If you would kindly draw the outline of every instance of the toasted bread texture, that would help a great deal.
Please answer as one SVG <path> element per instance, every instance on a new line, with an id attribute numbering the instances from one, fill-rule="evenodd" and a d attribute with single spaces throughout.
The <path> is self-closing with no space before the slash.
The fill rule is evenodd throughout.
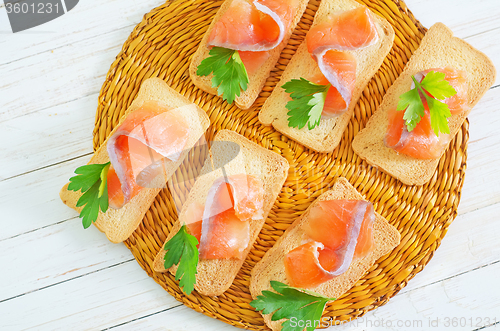
<path id="1" fill-rule="evenodd" d="M 277 281 L 289 284 L 285 271 L 284 260 L 287 253 L 302 244 L 306 235 L 302 227 L 307 221 L 310 209 L 319 201 L 338 199 L 364 199 L 346 179 L 341 177 L 336 181 L 331 190 L 320 195 L 317 199 L 285 232 L 274 245 L 255 266 L 251 272 L 250 291 L 254 300 L 265 290 L 273 291 L 270 285 L 271 280 Z M 328 297 L 338 298 L 353 286 L 379 258 L 387 254 L 400 243 L 400 235 L 396 228 L 391 225 L 379 214 L 375 212 L 376 218 L 373 225 L 373 249 L 364 258 L 355 258 L 346 272 L 310 290 Z M 266 324 L 273 330 L 281 330 L 281 323 L 285 320 L 271 321 L 272 314 L 263 315 Z"/>
<path id="2" fill-rule="evenodd" d="M 448 66 L 467 72 L 469 110 L 453 115 L 448 120 L 451 139 L 455 136 L 468 114 L 495 81 L 496 71 L 491 61 L 487 56 L 459 38 L 454 37 L 451 30 L 441 23 L 436 23 L 428 30 L 419 47 L 413 55 L 402 73 L 388 90 L 377 110 L 368 121 L 367 126 L 356 135 L 352 145 L 354 152 L 370 164 L 375 166 L 408 185 L 423 185 L 431 179 L 439 163 L 439 159 L 423 160 L 410 157 L 385 146 L 384 141 L 388 125 L 388 110 L 396 108 L 400 95 L 410 90 L 412 81 L 411 76 L 423 70 Z"/>
<path id="3" fill-rule="evenodd" d="M 183 223 L 186 207 L 195 201 L 204 204 L 210 187 L 215 180 L 224 174 L 220 166 L 225 165 L 224 170 L 227 175 L 239 174 L 244 173 L 257 176 L 262 180 L 265 192 L 263 210 L 263 220 L 250 220 L 250 243 L 244 252 L 245 258 L 251 249 L 284 183 L 288 173 L 289 165 L 285 158 L 254 143 L 242 136 L 232 131 L 222 130 L 216 134 L 211 150 L 212 158 L 207 160 L 186 201 L 179 215 L 179 219 L 174 225 L 165 243 L 177 233 Z M 212 296 L 220 295 L 230 287 L 245 259 L 201 259 L 198 263 L 195 288 L 201 294 Z M 153 269 L 158 272 L 168 271 L 164 268 L 164 244 L 153 262 Z M 176 266 L 168 269 L 173 275 L 176 271 Z M 226 156 L 237 154 L 235 158 L 231 160 Z"/>
<path id="4" fill-rule="evenodd" d="M 189 150 L 205 132 L 210 123 L 207 113 L 171 88 L 163 80 L 156 78 L 150 78 L 143 82 L 136 98 L 121 119 L 120 123 L 132 112 L 141 107 L 145 101 L 160 101 L 173 108 L 190 105 L 183 114 L 190 126 L 190 133 L 184 150 L 177 161 L 165 162 L 165 174 L 161 175 L 154 179 L 151 188 L 144 188 L 139 193 L 120 209 L 109 208 L 105 213 L 100 212 L 95 224 L 100 231 L 104 232 L 110 241 L 114 243 L 119 243 L 127 239 L 136 229 L 162 187 L 165 187 L 165 178 L 169 178 L 183 161 Z M 82 193 L 67 190 L 69 183 L 60 190 L 60 198 L 65 204 L 79 212 L 83 207 L 75 207 Z M 108 162 L 109 158 L 106 147 L 108 139 L 98 148 L 88 164 L 100 164 Z M 112 135 L 119 126 L 118 124 L 108 137 Z"/>
<path id="5" fill-rule="evenodd" d="M 293 79 L 315 75 L 320 72 L 319 67 L 308 52 L 306 39 L 301 44 L 282 75 L 281 79 L 268 98 L 259 113 L 259 121 L 265 125 L 271 125 L 281 133 L 311 149 L 320 152 L 332 152 L 339 143 L 346 127 L 352 116 L 355 107 L 365 87 L 379 68 L 392 46 L 394 38 L 394 30 L 384 18 L 372 13 L 377 29 L 379 37 L 377 43 L 362 49 L 350 51 L 355 57 L 357 62 L 356 75 L 356 81 L 351 102 L 346 112 L 336 117 L 328 119 L 321 119 L 320 124 L 310 131 L 306 126 L 301 129 L 289 127 L 286 105 L 291 99 L 281 86 Z M 353 0 L 331 0 L 322 1 L 315 16 L 312 27 L 323 22 L 334 12 L 350 10 L 363 5 Z"/>
<path id="6" fill-rule="evenodd" d="M 269 51 L 269 57 L 260 68 L 249 76 L 249 83 L 246 91 L 242 92 L 235 100 L 236 105 L 242 109 L 246 109 L 250 108 L 258 96 L 264 85 L 266 80 L 269 76 L 271 71 L 275 66 L 279 58 L 282 51 L 287 44 L 296 26 L 300 20 L 308 4 L 308 0 L 299 0 L 296 13 L 281 43 L 276 47 Z M 194 84 L 201 89 L 212 94 L 217 95 L 217 88 L 212 87 L 212 74 L 208 76 L 199 76 L 196 74 L 198 67 L 203 60 L 209 56 L 209 49 L 207 45 L 209 36 L 214 25 L 230 6 L 232 0 L 226 0 L 222 5 L 215 16 L 192 59 L 189 69 L 190 76 Z"/>

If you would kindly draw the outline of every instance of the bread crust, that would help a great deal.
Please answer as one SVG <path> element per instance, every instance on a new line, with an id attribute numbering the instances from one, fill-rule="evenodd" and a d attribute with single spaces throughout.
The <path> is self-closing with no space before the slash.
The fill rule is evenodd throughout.
<path id="1" fill-rule="evenodd" d="M 225 163 L 224 170 L 227 176 L 244 173 L 257 176 L 262 180 L 265 192 L 263 210 L 263 220 L 250 220 L 250 243 L 243 254 L 244 259 L 204 259 L 199 261 L 197 272 L 195 288 L 199 293 L 210 296 L 216 296 L 221 294 L 229 288 L 241 267 L 246 257 L 252 248 L 257 237 L 287 177 L 289 166 L 288 161 L 277 153 L 267 150 L 235 132 L 227 130 L 220 130 L 215 137 L 213 141 L 226 142 L 234 142 L 240 146 L 242 152 L 227 164 L 224 159 L 225 155 L 230 154 L 231 144 L 227 146 L 212 147 L 211 151 L 212 157 L 206 161 L 204 166 L 179 214 L 179 218 L 174 225 L 161 249 L 156 256 L 152 268 L 157 272 L 166 272 L 164 265 L 164 258 L 165 252 L 163 248 L 166 242 L 172 238 L 178 231 L 183 223 L 186 208 L 193 202 L 205 203 L 208 191 L 214 181 L 224 175 L 219 166 Z M 174 275 L 176 271 L 176 265 L 168 270 Z"/>
<path id="2" fill-rule="evenodd" d="M 270 56 L 258 70 L 249 76 L 249 83 L 246 91 L 242 92 L 240 96 L 235 98 L 235 102 L 238 107 L 242 109 L 249 109 L 253 104 L 258 96 L 271 72 L 280 57 L 282 51 L 287 44 L 296 26 L 300 20 L 308 4 L 308 0 L 300 0 L 296 13 L 281 43 L 276 47 L 270 51 Z M 196 86 L 210 94 L 217 95 L 217 89 L 212 87 L 211 82 L 213 75 L 205 76 L 198 76 L 196 73 L 200 62 L 209 56 L 208 39 L 211 31 L 214 25 L 227 10 L 233 0 L 226 0 L 221 6 L 210 25 L 193 57 L 189 67 L 189 72 L 191 79 Z"/>
<path id="3" fill-rule="evenodd" d="M 102 232 L 106 234 L 107 238 L 114 243 L 120 243 L 127 239 L 139 225 L 161 188 L 145 188 L 120 209 L 109 208 L 105 213 L 100 212 L 94 225 Z M 141 107 L 145 101 L 160 101 L 174 108 L 194 104 L 171 88 L 162 80 L 158 78 L 150 78 L 143 82 L 136 98 L 121 118 L 120 122 L 110 134 L 106 140 L 93 155 L 88 164 L 100 164 L 108 162 L 109 158 L 106 147 L 109 138 L 130 113 Z M 195 145 L 199 137 L 203 135 L 210 124 L 207 114 L 196 105 L 194 109 L 185 114 L 190 125 L 190 134 L 185 149 L 177 161 L 166 163 L 165 176 L 170 177 L 183 161 L 188 153 L 189 148 Z M 84 207 L 76 207 L 76 203 L 82 195 L 81 191 L 76 192 L 67 190 L 69 182 L 60 190 L 60 198 L 65 204 L 79 212 Z M 161 187 L 165 186 L 163 174 L 154 180 L 152 187 Z"/>
<path id="4" fill-rule="evenodd" d="M 307 127 L 301 129 L 289 127 L 286 103 L 290 100 L 289 96 L 281 86 L 292 79 L 297 79 L 301 77 L 308 77 L 312 74 L 320 72 L 317 64 L 310 55 L 307 49 L 307 40 L 303 41 L 283 73 L 279 82 L 264 104 L 259 113 L 259 121 L 265 125 L 271 125 L 280 132 L 290 138 L 317 152 L 332 152 L 339 143 L 352 116 L 356 105 L 364 89 L 379 68 L 392 46 L 394 38 L 394 31 L 392 27 L 384 18 L 372 13 L 380 39 L 373 45 L 354 51 L 350 51 L 355 57 L 357 62 L 356 83 L 352 95 L 352 99 L 347 111 L 341 115 L 330 119 L 322 119 L 319 125 L 310 131 Z M 321 2 L 317 12 L 312 27 L 324 21 L 334 12 L 354 9 L 362 5 L 353 0 L 332 0 Z"/>
<path id="5" fill-rule="evenodd" d="M 361 194 L 344 178 L 340 177 L 336 181 L 331 190 L 324 193 L 317 198 L 300 217 L 296 219 L 275 244 L 254 267 L 251 273 L 250 290 L 253 300 L 265 290 L 272 290 L 269 281 L 273 280 L 289 284 L 284 267 L 284 258 L 289 251 L 301 245 L 304 237 L 303 225 L 307 220 L 310 209 L 320 201 L 335 199 L 354 199 L 363 200 Z M 376 217 L 373 227 L 374 241 L 373 249 L 364 258 L 355 258 L 346 272 L 310 290 L 328 297 L 338 298 L 352 287 L 369 269 L 379 258 L 387 254 L 399 244 L 401 236 L 396 228 L 388 223 L 380 214 L 375 213 Z M 280 330 L 282 321 L 271 321 L 271 314 L 263 315 L 265 323 L 273 330 Z"/>
<path id="6" fill-rule="evenodd" d="M 454 37 L 451 30 L 441 23 L 436 23 L 428 30 L 419 47 L 406 65 L 404 70 L 387 92 L 378 108 L 369 120 L 366 127 L 355 136 L 352 146 L 355 153 L 372 165 L 378 168 L 408 185 L 422 185 L 428 182 L 434 175 L 440 159 L 423 160 L 417 159 L 401 154 L 386 146 L 383 141 L 388 127 L 388 111 L 397 107 L 399 96 L 411 88 L 411 76 L 423 70 L 449 66 L 467 72 L 469 110 L 448 118 L 451 139 L 455 136 L 460 129 L 462 124 L 472 109 L 495 81 L 496 71 L 491 60 L 484 54 L 461 39 Z M 444 149 L 441 156 L 445 153 Z"/>

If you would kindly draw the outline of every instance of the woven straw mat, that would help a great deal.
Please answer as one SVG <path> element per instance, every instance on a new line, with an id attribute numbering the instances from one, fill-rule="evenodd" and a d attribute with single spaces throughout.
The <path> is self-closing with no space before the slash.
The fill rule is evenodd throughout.
<path id="1" fill-rule="evenodd" d="M 251 269 L 297 217 L 322 193 L 329 189 L 338 176 L 346 177 L 355 188 L 374 204 L 375 209 L 400 231 L 402 239 L 400 245 L 390 254 L 379 259 L 362 278 L 344 295 L 327 305 L 323 315 L 339 321 L 353 319 L 385 303 L 406 285 L 429 262 L 456 215 L 466 166 L 466 152 L 468 137 L 468 121 L 465 122 L 439 163 L 438 168 L 430 182 L 423 186 L 407 186 L 370 166 L 353 153 L 351 143 L 356 133 L 365 126 L 390 85 L 394 82 L 419 44 L 426 30 L 413 16 L 401 0 L 358 0 L 391 23 L 396 33 L 393 47 L 380 69 L 364 90 L 339 146 L 330 154 L 315 153 L 277 132 L 273 128 L 261 125 L 258 120 L 258 111 L 275 86 L 287 64 L 306 35 L 319 4 L 319 0 L 311 0 L 301 20 L 254 106 L 249 110 L 242 110 L 196 88 L 189 79 L 188 68 L 192 56 L 222 2 L 215 0 L 176 0 L 153 9 L 135 28 L 110 68 L 100 93 L 93 140 L 95 149 L 104 141 L 134 99 L 143 81 L 150 77 L 158 77 L 209 113 L 211 124 L 205 137 L 210 141 L 217 131 L 223 129 L 233 130 L 286 158 L 290 164 L 289 175 L 257 240 L 232 285 L 224 294 L 215 298 L 201 295 L 195 291 L 187 297 L 179 288 L 178 283 L 170 273 L 155 273 L 151 268 L 151 264 L 177 218 L 175 200 L 184 200 L 185 192 L 173 196 L 168 189 L 162 190 L 145 216 L 140 226 L 125 243 L 143 269 L 170 294 L 187 306 L 206 315 L 236 326 L 256 330 L 267 329 L 261 315 L 250 306 L 249 282 Z M 190 177 L 189 170 L 182 165 L 174 176 L 178 181 Z M 190 163 L 201 164 L 204 158 L 192 153 L 188 157 Z"/>

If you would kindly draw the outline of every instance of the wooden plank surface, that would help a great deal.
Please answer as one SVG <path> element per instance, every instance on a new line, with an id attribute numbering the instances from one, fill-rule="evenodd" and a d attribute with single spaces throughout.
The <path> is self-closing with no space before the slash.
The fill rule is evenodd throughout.
<path id="1" fill-rule="evenodd" d="M 77 213 L 64 206 L 57 194 L 76 167 L 88 161 L 92 150 L 92 132 L 98 93 L 108 69 L 128 35 L 145 13 L 163 2 L 148 0 L 139 3 L 131 0 L 86 0 L 62 17 L 44 25 L 18 34 L 10 33 L 4 5 L 0 5 L 0 137 L 5 143 L 0 148 L 0 262 L 7 271 L 0 274 L 0 329 L 115 329 L 227 330 L 235 328 L 193 311 L 174 300 L 141 269 L 124 246 L 112 244 L 94 227 L 83 232 Z M 338 330 L 452 329 L 453 317 L 465 318 L 465 325 L 458 324 L 458 329 L 471 330 L 495 325 L 500 319 L 500 295 L 495 278 L 499 271 L 500 249 L 496 234 L 500 232 L 500 184 L 498 147 L 500 143 L 498 105 L 500 98 L 500 87 L 489 91 L 469 116 L 470 128 L 468 167 L 458 215 L 429 265 L 386 305 L 366 315 L 362 320 L 342 326 Z M 444 22 L 459 36 L 491 57 L 496 66 L 500 68 L 500 43 L 497 35 L 500 30 L 500 6 L 497 0 L 472 1 L 458 0 L 406 0 L 407 5 L 426 27 L 438 21 Z M 399 321 L 422 321 L 422 326 L 379 325 L 388 320 L 395 324 Z M 427 324 L 439 318 L 437 328 Z M 447 316 L 451 327 L 445 325 Z M 500 85 L 498 76 L 494 86 Z"/>

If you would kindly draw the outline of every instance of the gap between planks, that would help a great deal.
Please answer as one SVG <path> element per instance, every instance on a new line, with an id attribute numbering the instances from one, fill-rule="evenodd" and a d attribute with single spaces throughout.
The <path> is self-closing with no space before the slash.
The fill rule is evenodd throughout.
<path id="1" fill-rule="evenodd" d="M 108 68 L 101 65 L 104 63 L 111 63 L 113 60 L 103 61 L 96 63 L 91 62 L 97 52 L 102 52 L 102 47 L 109 47 L 110 40 L 107 40 L 107 34 L 118 34 L 121 36 L 111 41 L 111 47 L 118 49 L 112 54 L 116 56 L 124 41 L 128 37 L 129 33 L 128 29 L 120 28 L 102 35 L 98 38 L 94 36 L 88 39 L 73 41 L 68 45 L 56 49 L 56 53 L 61 53 L 62 58 L 57 61 L 57 65 L 51 64 L 49 60 L 54 57 L 46 57 L 52 51 L 48 50 L 35 56 L 26 57 L 22 60 L 11 62 L 9 66 L 0 66 L 4 71 L 6 67 L 14 66 L 16 73 L 13 77 L 20 75 L 21 79 L 14 84 L 17 89 L 28 90 L 24 81 L 34 79 L 33 84 L 43 85 L 43 82 L 47 82 L 46 77 L 39 81 L 37 77 L 30 77 L 31 67 L 34 65 L 32 57 L 39 59 L 44 65 L 48 60 L 52 69 L 57 68 L 60 63 L 67 64 L 67 59 L 82 57 L 82 53 L 85 55 L 82 60 L 85 64 L 84 68 L 77 68 L 83 72 L 81 73 L 83 80 L 77 81 L 73 80 L 64 86 L 57 86 L 51 87 L 50 91 L 54 94 L 64 96 L 74 93 L 76 96 L 62 101 L 66 102 L 70 99 L 73 100 L 82 96 L 78 89 L 72 88 L 76 85 L 84 85 L 88 83 L 88 72 L 85 68 L 100 67 L 99 72 L 107 72 Z M 486 32 L 483 26 L 480 30 L 475 31 L 474 37 L 464 38 L 470 42 L 477 48 L 485 52 L 491 56 L 499 68 L 500 64 L 500 45 L 490 42 L 496 39 L 495 31 Z M 0 98 L 6 100 L 4 105 L 0 109 L 8 109 L 0 114 L 0 119 L 5 120 L 13 117 L 17 117 L 23 114 L 35 112 L 41 108 L 30 108 L 30 106 L 21 113 L 11 114 L 13 111 L 8 108 L 17 106 L 16 100 L 10 100 L 11 93 L 6 93 L 5 98 Z M 24 100 L 21 103 L 37 104 L 36 100 L 44 100 L 43 96 L 49 91 L 49 89 L 36 98 Z M 458 23 L 466 24 L 465 19 L 470 20 L 470 15 L 466 16 L 464 14 L 454 25 L 460 26 Z M 42 108 L 59 105 L 61 100 L 44 104 Z M 490 15 L 497 9 L 500 16 L 500 6 L 495 6 L 491 12 L 484 13 Z M 478 6 L 469 1 L 469 5 L 462 5 L 461 10 L 466 6 Z M 98 92 L 97 84 L 95 84 L 91 92 Z M 434 21 L 435 16 L 429 16 L 429 24 Z M 83 49 L 72 49 L 75 45 L 81 45 Z M 57 77 L 65 76 L 62 72 L 58 72 Z M 500 84 L 500 76 L 496 81 L 495 85 Z M 65 66 L 64 71 L 73 69 Z M 95 79 L 96 75 L 91 72 L 91 77 Z M 49 71 L 48 78 L 50 78 L 51 71 Z M 9 77 L 9 73 L 7 73 L 4 77 Z M 487 31 L 491 30 L 489 25 Z M 477 38 L 484 35 L 484 38 Z M 82 95 L 87 95 L 90 93 L 85 93 Z"/>

